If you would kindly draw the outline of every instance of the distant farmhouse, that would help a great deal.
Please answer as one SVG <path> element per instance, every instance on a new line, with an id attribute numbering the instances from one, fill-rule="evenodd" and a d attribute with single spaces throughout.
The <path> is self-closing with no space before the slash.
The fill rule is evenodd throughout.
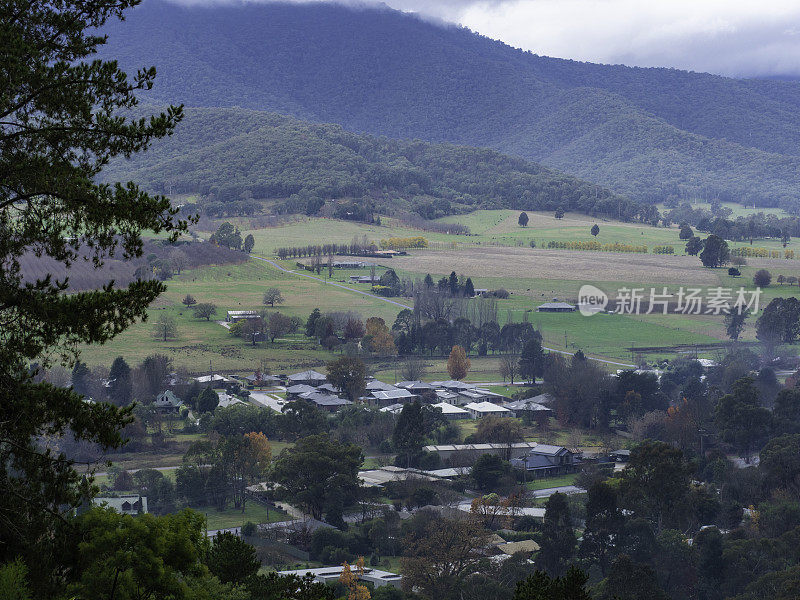
<path id="1" fill-rule="evenodd" d="M 537 309 L 538 312 L 574 312 L 577 308 L 576 306 L 564 302 L 560 302 L 556 299 L 554 299 L 553 302 L 544 303 L 540 305 Z"/>

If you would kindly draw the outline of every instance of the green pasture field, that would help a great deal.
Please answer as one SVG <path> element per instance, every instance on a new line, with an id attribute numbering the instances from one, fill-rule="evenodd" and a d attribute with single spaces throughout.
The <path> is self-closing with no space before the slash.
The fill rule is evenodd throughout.
<path id="1" fill-rule="evenodd" d="M 285 225 L 260 229 L 250 229 L 244 220 L 230 219 L 241 224 L 243 237 L 251 233 L 255 240 L 254 254 L 271 257 L 276 249 L 281 247 L 315 245 L 323 243 L 348 243 L 354 239 L 366 238 L 377 243 L 384 238 L 422 236 L 429 241 L 431 249 L 470 246 L 528 246 L 533 240 L 539 248 L 546 248 L 548 241 L 596 241 L 600 243 L 621 243 L 635 245 L 647 245 L 649 250 L 658 245 L 672 245 L 677 255 L 684 254 L 685 241 L 679 239 L 677 225 L 666 228 L 637 223 L 626 223 L 609 219 L 596 218 L 576 213 L 567 213 L 563 219 L 558 220 L 549 212 L 529 211 L 529 225 L 524 228 L 518 225 L 519 211 L 501 209 L 497 210 L 481 210 L 462 215 L 454 215 L 438 219 L 441 224 L 452 223 L 465 225 L 470 228 L 470 235 L 449 235 L 410 228 L 389 217 L 383 217 L 381 226 L 327 218 L 305 217 Z M 774 249 L 783 249 L 779 239 L 754 240 L 753 246 Z M 792 240 L 787 247 L 800 253 L 800 242 Z M 591 236 L 590 229 L 595 223 L 601 229 L 597 237 Z M 738 206 L 741 213 L 760 212 Z M 748 244 L 735 242 L 730 244 L 732 248 Z"/>
<path id="2" fill-rule="evenodd" d="M 290 519 L 284 511 L 269 509 L 252 501 L 246 503 L 244 512 L 240 509 L 229 507 L 222 511 L 213 506 L 199 507 L 192 507 L 193 510 L 206 516 L 206 526 L 208 530 L 214 530 L 238 527 L 249 521 L 256 524 L 277 522 Z"/>
<path id="3" fill-rule="evenodd" d="M 267 263 L 253 260 L 239 265 L 221 265 L 186 271 L 167 283 L 167 291 L 150 306 L 148 322 L 137 323 L 106 344 L 86 346 L 82 350 L 82 360 L 88 364 L 109 366 L 114 357 L 123 356 L 130 364 L 136 364 L 148 355 L 157 352 L 171 356 L 175 366 L 187 367 L 191 372 L 207 372 L 210 367 L 217 371 L 246 373 L 255 370 L 264 362 L 276 373 L 322 367 L 334 355 L 323 350 L 313 341 L 298 333 L 272 343 L 259 344 L 255 347 L 232 335 L 217 322 L 198 319 L 179 301 L 189 293 L 199 302 L 212 302 L 218 306 L 218 314 L 213 318 L 223 320 L 227 310 L 259 310 L 276 311 L 305 320 L 315 307 L 325 310 L 357 311 L 366 317 L 381 316 L 391 324 L 400 309 L 380 300 L 298 276 L 279 272 Z M 178 338 L 164 342 L 153 338 L 153 325 L 164 312 L 176 319 Z M 264 291 L 270 287 L 279 287 L 282 291 L 286 303 L 274 308 L 265 308 L 262 303 Z"/>
<path id="4" fill-rule="evenodd" d="M 568 474 L 559 476 L 536 479 L 527 483 L 526 485 L 527 489 L 533 491 L 550 488 L 574 485 L 578 475 L 576 474 Z"/>
<path id="5" fill-rule="evenodd" d="M 472 246 L 455 251 L 416 250 L 408 257 L 380 260 L 379 274 L 386 267 L 395 268 L 400 276 L 420 280 L 428 267 L 437 279 L 453 270 L 471 277 L 476 288 L 508 289 L 512 298 L 498 302 L 499 321 L 527 319 L 543 331 L 546 346 L 573 351 L 579 347 L 589 355 L 629 363 L 634 353 L 628 347 L 664 347 L 668 357 L 670 345 L 719 344 L 727 342 L 721 316 L 599 315 L 589 318 L 580 315 L 535 313 L 536 305 L 554 298 L 575 302 L 580 285 L 591 283 L 610 293 L 622 287 L 658 287 L 668 280 L 670 289 L 679 284 L 752 288 L 752 274 L 764 264 L 773 273 L 773 284 L 763 292 L 762 307 L 773 297 L 800 294 L 800 286 L 776 285 L 777 274 L 800 276 L 800 264 L 790 260 L 750 259 L 740 278 L 729 277 L 726 269 L 703 269 L 697 258 L 620 255 L 583 251 L 548 251 L 552 269 L 543 277 L 540 254 L 524 247 L 502 252 L 487 262 L 485 249 Z M 269 287 L 280 287 L 287 302 L 271 310 L 305 319 L 313 309 L 357 311 L 364 317 L 381 316 L 390 327 L 401 307 L 353 291 L 369 292 L 370 285 L 349 284 L 349 274 L 368 274 L 368 270 L 335 270 L 333 280 L 345 289 L 295 274 L 281 272 L 262 261 L 252 260 L 240 265 L 211 266 L 184 272 L 167 283 L 167 291 L 150 307 L 148 323 L 138 323 L 106 345 L 83 348 L 83 360 L 92 365 L 107 365 L 119 354 L 134 365 L 155 351 L 171 356 L 176 367 L 185 367 L 194 372 L 207 372 L 209 368 L 230 373 L 247 373 L 264 363 L 275 373 L 322 367 L 334 356 L 300 334 L 255 347 L 231 336 L 220 324 L 197 319 L 179 302 L 188 292 L 199 302 L 214 302 L 218 307 L 217 319 L 223 319 L 227 310 L 262 309 L 263 292 Z M 291 245 L 328 241 L 331 235 L 344 243 L 366 232 L 370 239 L 421 234 L 433 239 L 433 234 L 394 227 L 388 218 L 382 227 L 328 219 L 308 219 L 285 226 L 258 230 L 256 250 Z M 438 237 L 485 240 L 547 234 L 562 240 L 568 234 L 587 231 L 590 218 L 569 214 L 560 222 L 545 213 L 531 213 L 530 225 L 525 231 L 516 224 L 517 211 L 481 211 L 450 218 L 469 225 L 477 235 Z M 620 232 L 618 241 L 635 242 L 637 234 L 650 244 L 658 236 L 677 236 L 677 229 L 658 229 L 640 225 L 599 223 L 602 236 L 607 229 Z M 470 381 L 496 381 L 499 358 L 474 356 Z M 178 325 L 178 338 L 164 342 L 153 339 L 152 324 L 164 311 L 175 318 Z M 398 370 L 398 361 L 375 360 L 371 366 L 378 376 L 392 378 Z M 430 377 L 446 377 L 445 357 L 430 358 Z M 602 277 L 596 280 L 582 280 L 571 276 L 581 264 L 585 271 Z M 636 282 L 630 274 L 637 259 L 651 261 L 639 266 Z M 503 276 L 489 276 L 505 263 L 512 263 Z M 279 261 L 283 267 L 297 271 L 296 260 Z M 742 336 L 746 341 L 754 338 L 752 322 Z M 394 299 L 402 304 L 411 304 L 410 299 Z M 327 280 L 327 268 L 318 277 Z"/>
<path id="6" fill-rule="evenodd" d="M 788 215 L 783 209 L 777 208 L 769 208 L 745 206 L 737 203 L 729 202 L 722 202 L 721 205 L 732 210 L 732 217 L 735 218 L 739 216 L 747 216 L 760 213 L 769 214 L 774 214 L 782 217 Z M 705 210 L 711 210 L 711 203 L 703 201 L 689 201 L 693 208 L 701 208 Z M 663 202 L 655 205 L 662 214 L 671 209 L 665 209 Z"/>

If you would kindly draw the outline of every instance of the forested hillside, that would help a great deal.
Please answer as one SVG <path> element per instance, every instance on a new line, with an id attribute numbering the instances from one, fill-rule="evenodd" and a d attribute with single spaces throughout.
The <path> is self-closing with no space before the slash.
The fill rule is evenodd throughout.
<path id="1" fill-rule="evenodd" d="M 521 159 L 509 157 L 492 150 L 417 141 L 404 141 L 351 133 L 336 125 L 317 125 L 280 115 L 235 108 L 191 108 L 175 135 L 154 145 L 150 151 L 130 161 L 117 161 L 104 171 L 105 180 L 133 179 L 156 192 L 202 194 L 207 215 L 231 214 L 231 210 L 254 210 L 254 200 L 276 200 L 278 212 L 316 214 L 328 200 L 360 200 L 354 204 L 347 202 L 341 210 L 353 211 L 354 206 L 391 214 L 401 210 L 412 211 L 428 219 L 479 208 L 564 209 L 624 218 L 650 219 L 652 207 L 629 200 L 598 186 Z"/>
<path id="2" fill-rule="evenodd" d="M 149 0 L 129 13 L 127 23 L 109 28 L 111 36 L 106 52 L 129 70 L 156 63 L 160 77 L 147 99 L 152 102 L 182 102 L 190 106 L 235 106 L 286 113 L 308 120 L 338 123 L 351 130 L 400 138 L 413 138 L 489 147 L 552 166 L 638 199 L 653 201 L 674 197 L 699 197 L 793 207 L 800 192 L 796 175 L 800 166 L 800 84 L 795 82 L 740 80 L 667 69 L 645 69 L 591 64 L 534 56 L 460 28 L 435 25 L 389 9 L 356 9 L 326 4 L 253 4 L 185 7 Z"/>

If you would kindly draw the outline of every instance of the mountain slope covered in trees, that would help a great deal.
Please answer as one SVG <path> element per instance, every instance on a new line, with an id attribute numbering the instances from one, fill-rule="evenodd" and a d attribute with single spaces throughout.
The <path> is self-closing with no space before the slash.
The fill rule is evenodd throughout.
<path id="1" fill-rule="evenodd" d="M 188 7 L 150 0 L 130 12 L 125 24 L 109 27 L 110 41 L 106 51 L 130 71 L 155 63 L 160 77 L 147 99 L 152 102 L 182 102 L 190 106 L 233 106 L 281 112 L 312 121 L 338 123 L 351 130 L 400 138 L 413 138 L 489 147 L 561 169 L 636 198 L 654 201 L 672 196 L 713 198 L 770 205 L 795 206 L 800 186 L 795 178 L 800 164 L 800 83 L 738 79 L 666 69 L 646 69 L 581 63 L 532 55 L 457 27 L 437 25 L 387 8 L 357 9 L 327 4 L 250 4 Z"/>
<path id="2" fill-rule="evenodd" d="M 314 124 L 277 114 L 234 108 L 190 108 L 175 135 L 154 145 L 149 152 L 128 161 L 115 161 L 102 174 L 107 181 L 132 178 L 155 192 L 200 194 L 206 198 L 205 206 L 207 214 L 226 214 L 233 203 L 242 208 L 242 200 L 278 200 L 278 211 L 315 213 L 329 200 L 359 200 L 355 203 L 387 214 L 406 209 L 428 219 L 477 208 L 564 209 L 625 218 L 650 219 L 653 208 L 624 198 L 606 189 L 519 158 L 510 157 L 489 149 L 388 139 L 345 131 L 341 126 Z M 143 106 L 143 111 L 156 112 L 157 108 Z M 353 210 L 350 202 L 341 210 Z"/>

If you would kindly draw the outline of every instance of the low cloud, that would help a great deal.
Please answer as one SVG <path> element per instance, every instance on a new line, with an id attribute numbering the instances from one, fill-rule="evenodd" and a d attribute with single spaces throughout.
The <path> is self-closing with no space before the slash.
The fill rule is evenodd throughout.
<path id="1" fill-rule="evenodd" d="M 585 61 L 646 66 L 672 67 L 735 76 L 800 76 L 800 1 L 792 0 L 648 0 L 317 0 L 337 2 L 351 6 L 385 4 L 393 8 L 463 25 L 479 33 L 538 54 Z M 230 0 L 175 0 L 189 4 L 225 3 Z"/>

